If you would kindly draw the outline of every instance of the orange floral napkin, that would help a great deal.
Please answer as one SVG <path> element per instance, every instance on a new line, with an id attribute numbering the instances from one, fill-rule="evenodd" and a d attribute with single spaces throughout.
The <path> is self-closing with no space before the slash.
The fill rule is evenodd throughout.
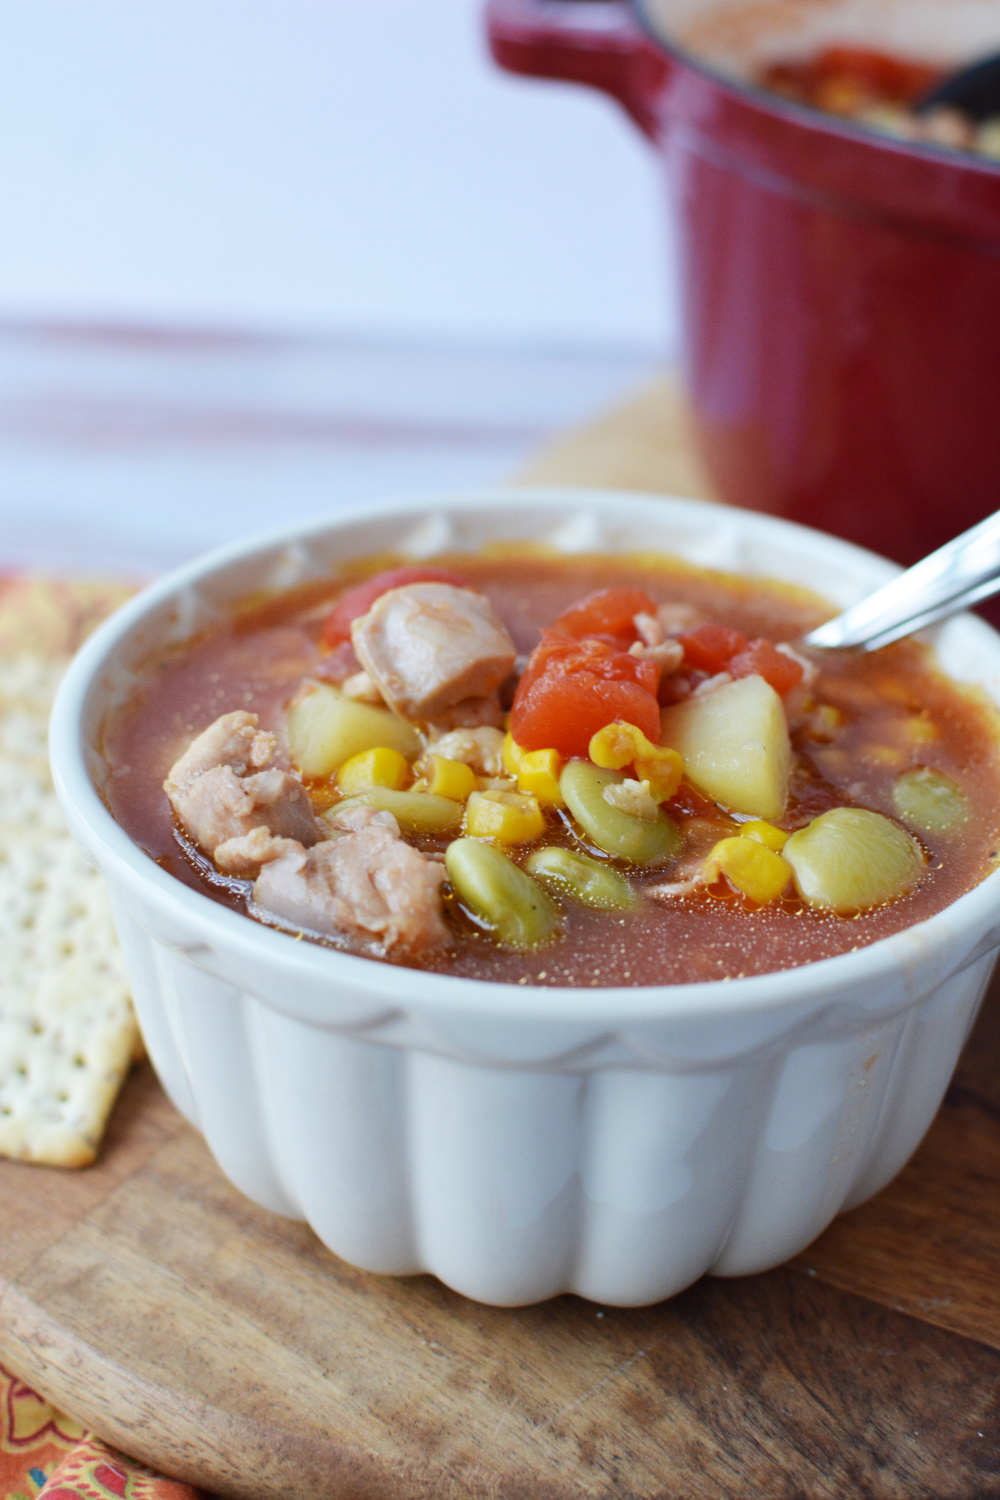
<path id="1" fill-rule="evenodd" d="M 135 1460 L 129 1459 L 83 1430 L 81 1425 L 58 1411 L 11 1372 L 0 1366 L 0 1500 L 211 1500 L 201 1492 L 184 1483 L 159 1476 Z"/>

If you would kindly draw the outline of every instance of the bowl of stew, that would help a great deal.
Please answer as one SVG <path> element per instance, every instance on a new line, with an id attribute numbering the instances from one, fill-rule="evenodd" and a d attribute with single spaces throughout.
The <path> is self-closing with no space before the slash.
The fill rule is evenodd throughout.
<path id="1" fill-rule="evenodd" d="M 68 670 L 53 712 L 50 749 L 59 793 L 79 845 L 106 876 L 145 1042 L 165 1089 L 239 1189 L 273 1212 L 306 1220 L 333 1252 L 365 1270 L 401 1275 L 427 1271 L 479 1301 L 518 1306 L 569 1290 L 606 1304 L 637 1305 L 668 1297 L 701 1275 L 759 1272 L 802 1250 L 837 1214 L 877 1192 L 911 1155 L 937 1110 L 1000 946 L 1000 638 L 971 615 L 873 654 L 807 652 L 803 632 L 893 576 L 894 565 L 843 542 L 773 518 L 704 503 L 590 491 L 514 490 L 398 502 L 297 525 L 211 554 L 154 584 L 98 629 Z"/>
<path id="2" fill-rule="evenodd" d="M 965 132 L 952 111 L 922 125 L 905 106 L 942 72 L 996 52 L 1000 43 L 995 0 L 608 0 L 582 5 L 549 4 L 546 0 L 486 0 L 486 23 L 494 58 L 510 71 L 589 84 L 621 102 L 661 158 L 676 238 L 686 389 L 703 458 L 721 498 L 825 529 L 909 565 L 995 510 L 1000 483 L 1000 162 L 988 153 L 999 129 Z"/>

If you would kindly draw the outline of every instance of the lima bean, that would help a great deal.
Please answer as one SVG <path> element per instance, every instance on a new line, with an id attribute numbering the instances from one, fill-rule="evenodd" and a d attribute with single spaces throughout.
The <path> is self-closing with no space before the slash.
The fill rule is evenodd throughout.
<path id="1" fill-rule="evenodd" d="M 829 909 L 843 915 L 859 912 L 901 897 L 916 885 L 924 867 L 923 853 L 914 839 L 890 819 L 869 810 L 849 807 L 837 807 L 821 815 L 791 836 L 783 847 L 782 857 L 791 865 L 798 895 L 809 905 Z"/>
<path id="2" fill-rule="evenodd" d="M 558 893 L 564 893 L 582 905 L 600 910 L 630 911 L 636 907 L 638 898 L 626 879 L 613 867 L 560 846 L 547 846 L 533 852 L 526 862 L 526 870 L 538 880 Z"/>
<path id="3" fill-rule="evenodd" d="M 588 840 L 609 855 L 643 866 L 664 862 L 678 853 L 682 843 L 681 835 L 675 823 L 661 809 L 653 819 L 639 817 L 614 806 L 603 798 L 605 786 L 622 783 L 625 779 L 620 772 L 596 767 L 588 761 L 570 760 L 563 770 L 560 779 L 560 790 L 570 812 Z"/>
<path id="4" fill-rule="evenodd" d="M 454 890 L 465 905 L 508 947 L 524 950 L 540 946 L 555 936 L 559 926 L 559 909 L 548 893 L 494 845 L 463 836 L 448 845 L 445 857 L 446 870 Z"/>
<path id="5" fill-rule="evenodd" d="M 461 804 L 439 795 L 423 792 L 398 790 L 383 786 L 375 786 L 337 803 L 331 811 L 336 812 L 348 806 L 365 805 L 390 812 L 396 817 L 401 829 L 410 832 L 429 834 L 446 834 L 458 828 L 464 812 Z"/>
<path id="6" fill-rule="evenodd" d="M 896 812 L 904 822 L 924 832 L 945 834 L 957 831 L 968 823 L 971 815 L 967 797 L 960 787 L 947 775 L 930 767 L 918 767 L 903 773 L 896 781 L 893 791 L 893 802 Z"/>

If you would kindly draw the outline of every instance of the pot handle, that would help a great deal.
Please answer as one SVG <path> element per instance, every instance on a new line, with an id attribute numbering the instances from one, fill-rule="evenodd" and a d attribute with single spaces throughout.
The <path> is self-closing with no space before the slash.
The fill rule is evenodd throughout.
<path id="1" fill-rule="evenodd" d="M 606 92 L 620 102 L 646 136 L 657 142 L 662 131 L 658 101 L 670 71 L 670 59 L 639 27 L 626 0 L 487 0 L 485 11 L 486 32 L 492 56 L 499 65 L 509 72 L 584 83 Z"/>

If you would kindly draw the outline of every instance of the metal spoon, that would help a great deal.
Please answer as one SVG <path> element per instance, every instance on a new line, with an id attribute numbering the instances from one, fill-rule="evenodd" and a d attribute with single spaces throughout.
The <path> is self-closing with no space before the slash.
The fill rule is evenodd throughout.
<path id="1" fill-rule="evenodd" d="M 950 74 L 918 100 L 913 107 L 916 113 L 921 114 L 940 105 L 957 107 L 972 120 L 978 122 L 1000 114 L 1000 52 L 965 66 Z"/>
<path id="2" fill-rule="evenodd" d="M 804 645 L 823 648 L 860 648 L 870 652 L 1000 592 L 1000 512 L 996 513 L 933 553 L 860 602 L 803 637 Z"/>

